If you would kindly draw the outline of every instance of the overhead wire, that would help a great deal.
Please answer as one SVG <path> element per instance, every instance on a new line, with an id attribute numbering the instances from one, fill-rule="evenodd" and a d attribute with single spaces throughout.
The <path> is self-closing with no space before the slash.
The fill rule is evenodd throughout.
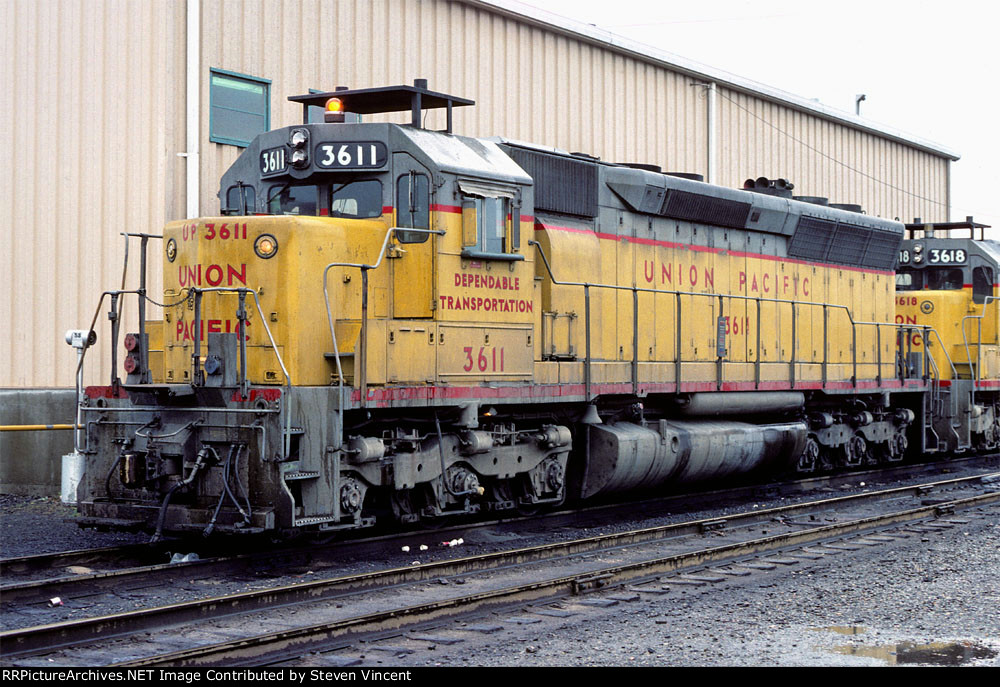
<path id="1" fill-rule="evenodd" d="M 921 195 L 900 187 L 856 168 L 832 156 L 789 133 L 756 113 L 722 91 L 718 89 L 717 93 L 740 109 L 762 122 L 766 125 L 820 156 L 850 171 L 875 182 L 914 198 L 922 200 L 948 209 L 948 203 Z"/>

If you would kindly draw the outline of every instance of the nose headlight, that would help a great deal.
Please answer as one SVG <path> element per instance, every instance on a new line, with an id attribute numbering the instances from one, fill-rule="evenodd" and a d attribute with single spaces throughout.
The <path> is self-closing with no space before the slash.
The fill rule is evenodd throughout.
<path id="1" fill-rule="evenodd" d="M 278 243 L 275 237 L 269 234 L 262 234 L 255 239 L 254 247 L 255 253 L 260 257 L 266 259 L 273 257 L 276 253 L 278 249 Z"/>
<path id="2" fill-rule="evenodd" d="M 292 147 L 291 160 L 293 166 L 300 169 L 308 166 L 308 152 L 309 134 L 307 129 L 295 129 L 290 133 L 289 144 Z"/>
<path id="3" fill-rule="evenodd" d="M 166 247 L 166 255 L 169 262 L 173 262 L 175 260 L 177 252 L 177 247 L 175 239 L 172 238 L 168 240 Z"/>

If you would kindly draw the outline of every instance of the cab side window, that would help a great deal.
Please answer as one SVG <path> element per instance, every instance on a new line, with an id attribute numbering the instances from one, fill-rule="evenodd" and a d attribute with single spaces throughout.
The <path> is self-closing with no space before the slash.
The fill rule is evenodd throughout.
<path id="1" fill-rule="evenodd" d="M 478 242 L 475 248 L 484 253 L 500 254 L 509 252 L 506 245 L 506 227 L 507 207 L 508 203 L 506 198 L 483 198 L 473 197 L 472 200 L 475 207 L 478 220 Z"/>
<path id="2" fill-rule="evenodd" d="M 231 187 L 227 190 L 226 201 L 226 206 L 222 214 L 231 215 L 242 215 L 253 214 L 256 210 L 255 187 L 246 185 L 237 185 Z M 242 188 L 242 194 L 239 192 Z"/>
<path id="3" fill-rule="evenodd" d="M 463 255 L 496 260 L 523 260 L 524 256 L 517 252 L 520 245 L 520 218 L 515 189 L 480 182 L 461 181 L 459 185 L 462 193 L 463 233 Z"/>
<path id="4" fill-rule="evenodd" d="M 987 297 L 993 295 L 993 287 L 994 281 L 993 270 L 988 267 L 976 267 L 973 271 L 973 302 L 977 304 L 982 304 L 986 302 Z"/>
<path id="5" fill-rule="evenodd" d="M 430 195 L 429 180 L 427 176 L 412 171 L 399 177 L 397 181 L 397 226 L 403 228 L 430 229 L 429 214 Z M 395 234 L 401 243 L 421 243 L 428 240 L 429 234 L 421 232 L 412 232 L 400 231 Z"/>

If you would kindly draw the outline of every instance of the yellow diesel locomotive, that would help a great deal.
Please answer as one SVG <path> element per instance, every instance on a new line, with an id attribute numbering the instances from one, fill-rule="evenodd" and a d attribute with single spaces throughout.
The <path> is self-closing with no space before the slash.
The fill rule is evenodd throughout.
<path id="1" fill-rule="evenodd" d="M 420 79 L 413 85 L 294 96 L 303 107 L 303 123 L 260 134 L 221 179 L 221 215 L 168 224 L 157 247 L 163 268 L 162 322 L 145 318 L 146 290 L 106 292 L 111 305 L 112 373 L 109 385 L 88 388 L 81 409 L 86 426 L 86 469 L 77 494 L 84 523 L 177 532 L 334 530 L 487 511 L 530 510 L 575 499 L 734 478 L 752 472 L 806 471 L 900 460 L 934 433 L 942 365 L 911 346 L 913 324 L 896 320 L 895 269 L 904 231 L 903 224 L 791 198 L 789 183 L 759 179 L 738 190 L 706 184 L 694 175 L 665 173 L 648 165 L 611 164 L 592 157 L 504 139 L 477 139 L 452 134 L 451 111 L 472 101 L 432 91 Z M 356 114 L 410 111 L 411 124 L 344 122 L 343 110 Z M 137 298 L 141 306 L 139 332 L 120 333 L 120 300 Z M 422 113 L 431 107 L 448 110 L 446 131 L 423 129 Z M 308 110 L 325 105 L 326 122 L 309 123 Z M 119 338 L 127 350 L 119 371 Z M 981 323 L 995 333 L 996 318 Z"/>
<path id="2" fill-rule="evenodd" d="M 964 222 L 923 223 L 918 219 L 906 226 L 908 235 L 901 246 L 898 265 L 896 322 L 907 326 L 905 333 L 906 357 L 914 372 L 920 372 L 922 364 L 930 367 L 929 373 L 939 382 L 934 385 L 924 442 L 926 450 L 957 451 L 994 449 L 1000 441 L 1000 333 L 998 329 L 1000 242 L 985 239 L 985 226 L 968 217 Z"/>

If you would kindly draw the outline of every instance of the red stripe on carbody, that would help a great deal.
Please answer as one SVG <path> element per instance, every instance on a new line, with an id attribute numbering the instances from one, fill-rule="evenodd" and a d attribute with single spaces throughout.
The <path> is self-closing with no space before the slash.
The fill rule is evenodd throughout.
<path id="1" fill-rule="evenodd" d="M 85 395 L 89 398 L 95 399 L 100 398 L 115 398 L 111 386 L 87 386 L 84 391 Z M 123 389 L 119 388 L 119 392 L 117 398 L 123 399 L 128 397 L 127 392 Z"/>
<path id="2" fill-rule="evenodd" d="M 516 398 L 555 399 L 569 397 L 582 397 L 585 393 L 585 384 L 556 384 L 540 385 L 527 382 L 522 386 L 484 387 L 457 387 L 443 386 L 376 388 L 369 389 L 367 400 L 378 405 L 396 401 L 417 400 L 511 399 Z M 879 384 L 876 380 L 859 380 L 856 386 L 849 381 L 829 382 L 825 385 L 818 381 L 797 382 L 794 386 L 786 382 L 723 382 L 721 391 L 806 390 L 894 389 L 905 388 L 920 389 L 926 386 L 919 380 L 906 380 L 890 379 Z M 591 391 L 593 395 L 626 395 L 634 392 L 631 382 L 618 383 L 592 384 Z M 639 383 L 639 394 L 678 392 L 677 385 L 671 382 Z M 716 382 L 682 382 L 679 391 L 683 393 L 720 391 L 719 387 Z M 353 402 L 360 402 L 360 390 L 354 389 L 351 396 Z"/>

